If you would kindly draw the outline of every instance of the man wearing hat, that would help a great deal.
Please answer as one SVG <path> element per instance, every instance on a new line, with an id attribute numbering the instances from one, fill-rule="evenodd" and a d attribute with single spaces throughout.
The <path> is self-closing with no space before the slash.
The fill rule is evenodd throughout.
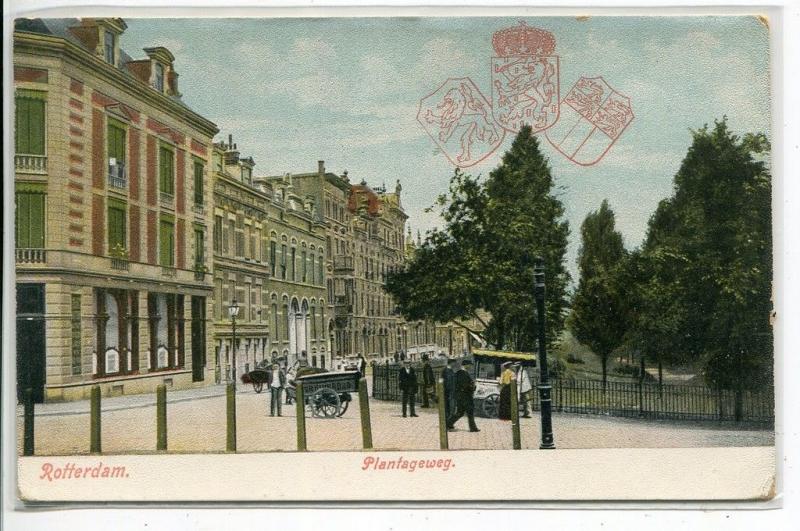
<path id="1" fill-rule="evenodd" d="M 454 381 L 454 388 L 456 409 L 453 415 L 448 419 L 447 426 L 448 430 L 454 430 L 454 423 L 460 419 L 465 414 L 467 415 L 470 432 L 478 432 L 480 431 L 475 423 L 474 414 L 474 404 L 473 395 L 476 388 L 475 383 L 465 366 L 471 366 L 472 360 L 466 359 L 459 365 L 457 364 Z"/>
<path id="2" fill-rule="evenodd" d="M 512 367 L 515 371 L 518 384 L 518 394 L 519 402 L 523 407 L 523 413 L 522 418 L 530 418 L 528 403 L 531 398 L 531 392 L 533 388 L 530 376 L 520 362 L 515 362 Z"/>
<path id="3" fill-rule="evenodd" d="M 402 397 L 402 416 L 407 417 L 407 406 L 410 410 L 410 416 L 415 417 L 419 416 L 415 412 L 415 395 L 417 391 L 418 383 L 416 373 L 414 369 L 411 365 L 410 361 L 404 360 L 404 366 L 400 371 L 398 381 Z"/>

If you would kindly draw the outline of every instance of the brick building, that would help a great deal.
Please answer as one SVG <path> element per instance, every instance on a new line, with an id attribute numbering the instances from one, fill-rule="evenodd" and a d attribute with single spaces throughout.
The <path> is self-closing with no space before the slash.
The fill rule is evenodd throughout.
<path id="1" fill-rule="evenodd" d="M 14 79 L 16 110 L 15 167 L 17 311 L 17 369 L 19 389 L 31 387 L 37 400 L 68 400 L 87 396 L 90 386 L 98 383 L 105 395 L 153 390 L 157 384 L 185 387 L 207 384 L 206 357 L 211 338 L 206 328 L 206 315 L 211 309 L 212 287 L 207 245 L 212 210 L 208 168 L 215 125 L 182 103 L 173 56 L 165 47 L 146 48 L 141 59 L 134 59 L 121 49 L 118 42 L 127 25 L 120 19 L 19 19 L 14 31 Z"/>

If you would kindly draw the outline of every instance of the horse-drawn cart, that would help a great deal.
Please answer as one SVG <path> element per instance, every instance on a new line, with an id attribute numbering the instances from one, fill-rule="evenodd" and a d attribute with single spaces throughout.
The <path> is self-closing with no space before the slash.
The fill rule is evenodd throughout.
<path id="1" fill-rule="evenodd" d="M 352 397 L 351 393 L 357 392 L 361 374 L 357 371 L 345 371 L 343 372 L 321 372 L 299 376 L 293 381 L 293 385 L 286 390 L 291 398 L 295 398 L 297 384 L 302 382 L 306 406 L 313 417 L 330 418 L 341 417 L 347 410 Z"/>
<path id="2" fill-rule="evenodd" d="M 527 382 L 531 383 L 531 370 L 537 366 L 535 354 L 519 352 L 497 351 L 482 349 L 473 349 L 473 374 L 476 384 L 476 389 L 474 397 L 476 402 L 476 411 L 489 418 L 497 418 L 499 410 L 500 386 L 498 380 L 501 373 L 501 367 L 504 362 L 520 363 L 523 371 L 527 372 Z M 525 406 L 520 402 L 520 410 Z"/>

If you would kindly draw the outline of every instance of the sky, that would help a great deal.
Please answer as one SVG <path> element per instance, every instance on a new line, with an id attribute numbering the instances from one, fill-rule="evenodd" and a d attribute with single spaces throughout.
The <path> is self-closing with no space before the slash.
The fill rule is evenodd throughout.
<path id="1" fill-rule="evenodd" d="M 351 181 L 392 188 L 398 179 L 403 185 L 402 201 L 414 234 L 440 225 L 438 214 L 425 211 L 447 187 L 454 168 L 415 119 L 421 100 L 449 78 L 469 77 L 491 102 L 492 33 L 523 21 L 554 33 L 562 98 L 579 78 L 603 76 L 610 86 L 630 99 L 635 118 L 600 162 L 585 168 L 565 159 L 540 133 L 541 147 L 549 162 L 571 229 L 566 265 L 576 281 L 580 226 L 586 215 L 608 200 L 628 249 L 641 245 L 649 218 L 660 200 L 672 194 L 672 180 L 691 141 L 691 131 L 725 116 L 734 133 L 769 132 L 770 118 L 768 29 L 754 17 L 688 17 L 595 17 L 579 20 L 573 17 L 475 18 L 188 19 L 128 19 L 121 45 L 134 58 L 145 57 L 142 48 L 160 45 L 172 50 L 184 102 L 220 127 L 220 140 L 231 133 L 242 154 L 254 156 L 256 176 L 316 171 L 317 160 L 325 160 L 327 170 L 337 173 L 347 170 Z M 499 164 L 502 152 L 510 147 L 514 134 L 507 134 L 495 153 L 466 171 L 485 176 Z"/>

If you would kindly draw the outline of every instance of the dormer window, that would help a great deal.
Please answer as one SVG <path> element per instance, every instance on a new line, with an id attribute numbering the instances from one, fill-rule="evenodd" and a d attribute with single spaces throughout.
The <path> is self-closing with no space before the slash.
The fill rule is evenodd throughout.
<path id="1" fill-rule="evenodd" d="M 246 167 L 242 167 L 241 170 L 242 177 L 242 181 L 248 184 L 252 184 L 251 183 L 252 170 L 250 168 Z"/>
<path id="2" fill-rule="evenodd" d="M 110 64 L 116 65 L 115 56 L 115 35 L 111 31 L 105 30 L 104 33 L 104 47 L 105 61 Z"/>
<path id="3" fill-rule="evenodd" d="M 160 63 L 155 63 L 155 74 L 154 85 L 155 89 L 162 93 L 164 92 L 164 66 Z"/>

